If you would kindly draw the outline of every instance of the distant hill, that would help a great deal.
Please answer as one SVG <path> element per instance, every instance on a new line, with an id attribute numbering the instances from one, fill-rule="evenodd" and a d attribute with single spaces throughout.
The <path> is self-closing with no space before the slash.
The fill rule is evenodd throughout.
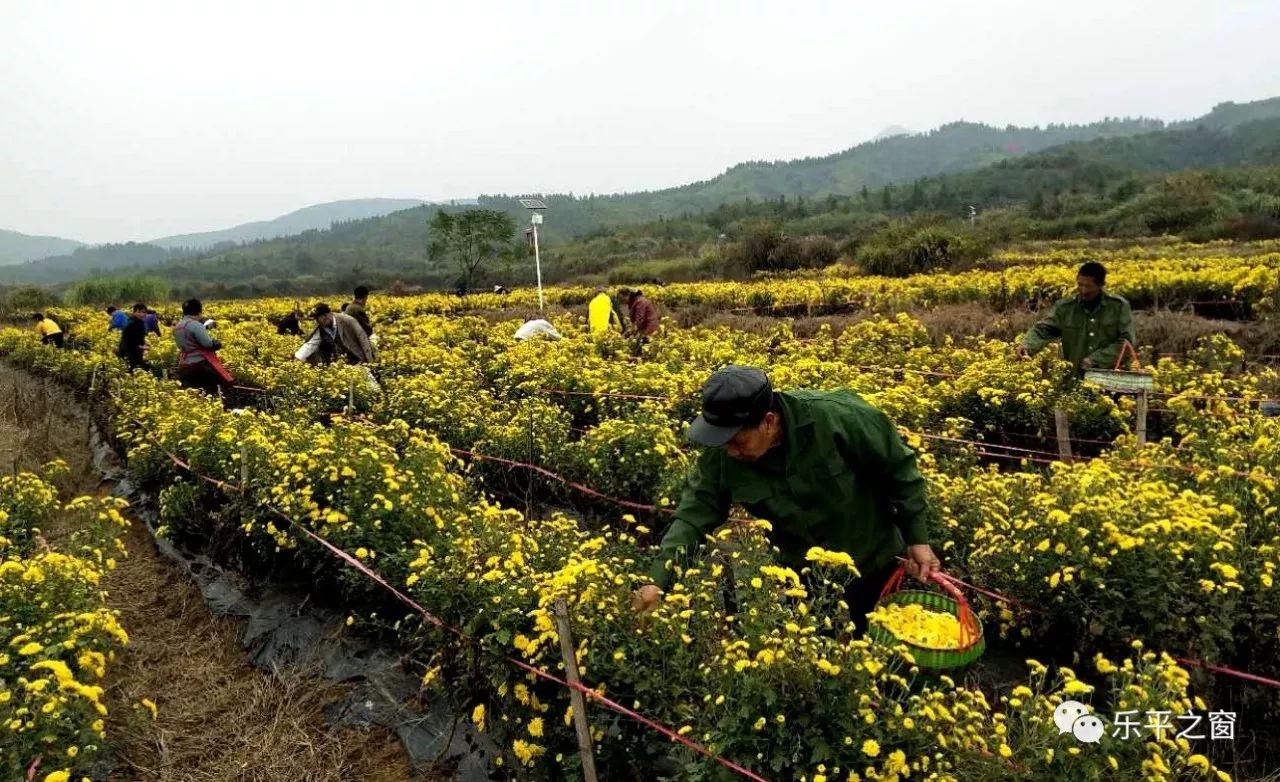
<path id="1" fill-rule="evenodd" d="M 872 141 L 876 141 L 903 135 L 909 135 L 913 132 L 908 129 L 897 125 L 890 125 L 882 130 L 872 138 Z"/>
<path id="2" fill-rule="evenodd" d="M 0 267 L 0 283 L 59 283 L 84 277 L 113 273 L 125 268 L 154 266 L 177 257 L 183 257 L 182 253 L 146 243 L 129 242 L 96 246 L 80 246 L 68 254 L 52 256 L 33 261 Z"/>
<path id="3" fill-rule="evenodd" d="M 247 223 L 223 230 L 165 237 L 147 242 L 129 242 L 90 246 L 75 242 L 52 248 L 49 252 L 10 262 L 8 268 L 0 267 L 0 282 L 58 283 L 89 275 L 108 274 L 128 269 L 143 269 L 166 261 L 226 250 L 245 244 L 321 230 L 344 224 L 387 215 L 397 211 L 418 207 L 427 202 L 417 199 L 375 198 L 339 201 L 313 205 L 270 220 Z M 466 206 L 475 205 L 475 199 L 460 199 L 454 203 Z"/>
<path id="4" fill-rule="evenodd" d="M 902 135 L 866 142 L 831 155 L 779 162 L 755 161 L 739 164 L 711 179 L 662 190 L 601 196 L 541 195 L 549 205 L 544 232 L 550 242 L 609 228 L 652 219 L 678 217 L 712 209 L 724 203 L 771 200 L 781 197 L 821 198 L 830 195 L 855 195 L 864 187 L 871 189 L 911 181 L 921 177 L 974 169 L 1069 142 L 1134 135 L 1164 129 L 1163 121 L 1141 118 L 1104 121 L 1087 125 L 1051 125 L 1041 128 L 995 127 L 969 122 L 955 122 L 926 133 Z M 508 209 L 511 196 L 481 197 L 481 205 Z"/>
<path id="5" fill-rule="evenodd" d="M 940 178 L 936 186 L 951 191 L 938 205 L 960 195 L 981 205 L 1021 199 L 1041 190 L 1051 197 L 1059 180 L 1074 183 L 1092 176 L 1105 183 L 1133 174 L 1221 166 L 1256 165 L 1269 159 L 1272 128 L 1257 121 L 1280 117 L 1280 98 L 1243 104 L 1223 103 L 1202 117 L 1169 125 L 1157 119 L 1109 119 L 1087 125 L 1051 125 L 1041 128 L 995 127 L 969 122 L 954 122 L 929 132 L 870 141 L 831 155 L 784 162 L 743 162 L 712 179 L 663 190 L 603 196 L 528 194 L 544 198 L 550 206 L 540 233 L 546 251 L 573 241 L 580 248 L 597 239 L 607 245 L 621 228 L 649 223 L 730 223 L 734 212 L 749 214 L 753 205 L 789 202 L 812 214 L 818 201 L 857 199 L 863 212 L 878 210 L 869 193 L 929 178 Z M 426 262 L 427 221 L 435 205 L 415 206 L 378 217 L 343 221 L 326 228 L 214 250 L 178 252 L 148 245 L 110 246 L 97 256 L 84 251 L 0 271 L 0 281 L 63 282 L 95 271 L 135 272 L 168 260 L 158 272 L 174 280 L 225 283 L 228 295 L 268 290 L 323 289 L 327 281 L 344 288 L 350 279 L 407 275 L 425 281 L 448 273 Z M 511 195 L 482 196 L 473 203 L 512 214 L 523 227 L 529 216 Z M 646 229 L 648 242 L 659 244 L 671 237 L 671 229 Z M 1059 166 L 1053 154 L 1072 155 L 1075 162 Z M 893 209 L 916 208 L 898 196 Z M 1027 167 L 1008 167 L 1025 159 Z M 460 201 L 450 209 L 468 208 Z"/>
<path id="6" fill-rule="evenodd" d="M 49 256 L 68 253 L 81 246 L 82 242 L 50 236 L 33 236 L 17 232 L 0 229 L 0 265 L 16 264 Z"/>
<path id="7" fill-rule="evenodd" d="M 866 142 L 832 155 L 780 162 L 749 162 L 736 165 L 717 177 L 676 188 L 608 196 L 575 197 L 552 194 L 545 196 L 550 207 L 544 232 L 549 241 L 641 221 L 699 213 L 727 203 L 772 200 L 782 197 L 811 199 L 856 194 L 864 187 L 874 189 L 941 174 L 977 169 L 1068 143 L 1135 136 L 1163 130 L 1228 130 L 1250 121 L 1280 117 L 1280 97 L 1246 103 L 1222 103 L 1201 117 L 1167 126 L 1159 119 L 1107 119 L 1086 125 L 1053 124 L 1031 128 L 1008 126 L 1001 128 L 969 122 L 955 122 L 926 133 L 894 136 Z M 508 208 L 509 198 L 480 198 L 490 208 Z"/>
<path id="8" fill-rule="evenodd" d="M 1187 129 L 1065 144 L 972 170 L 919 178 L 913 182 L 853 195 L 737 201 L 702 212 L 606 229 L 543 247 L 543 278 L 552 281 L 583 274 L 607 274 L 620 263 L 690 256 L 723 233 L 735 241 L 756 220 L 771 219 L 789 236 L 822 234 L 839 241 L 853 240 L 880 225 L 922 213 L 965 215 L 968 203 L 978 205 L 985 223 L 992 211 L 1010 210 L 1009 231 L 1047 237 L 1199 232 L 1205 239 L 1225 236 L 1218 224 L 1258 223 L 1257 239 L 1271 235 L 1269 212 L 1280 213 L 1280 118 L 1253 121 L 1224 131 L 1197 125 Z M 448 267 L 430 265 L 425 256 L 431 206 L 423 206 L 382 217 L 342 224 L 334 228 L 245 246 L 199 258 L 172 261 L 156 270 L 183 291 L 212 297 L 314 292 L 347 288 L 362 282 L 383 288 L 397 277 L 436 287 L 450 285 L 457 274 Z M 1183 178 L 1173 191 L 1163 184 L 1165 175 L 1191 169 L 1207 177 L 1202 186 Z M 504 283 L 527 283 L 532 273 L 523 268 L 499 274 Z M 553 200 L 546 220 L 559 219 L 569 210 Z M 505 209 L 505 200 L 481 199 L 487 205 Z"/>
<path id="9" fill-rule="evenodd" d="M 1195 119 L 1172 123 L 1170 129 L 1189 129 L 1197 127 L 1218 130 L 1226 130 L 1240 125 L 1258 120 L 1274 118 L 1280 115 L 1280 96 L 1246 103 L 1225 102 L 1217 105 L 1207 114 Z"/>
<path id="10" fill-rule="evenodd" d="M 167 249 L 184 250 L 199 250 L 211 248 L 226 243 L 236 244 L 291 235 L 314 229 L 327 229 L 334 223 L 380 216 L 422 205 L 425 201 L 417 199 L 372 198 L 336 201 L 309 206 L 271 220 L 246 223 L 221 230 L 164 237 L 147 242 Z"/>

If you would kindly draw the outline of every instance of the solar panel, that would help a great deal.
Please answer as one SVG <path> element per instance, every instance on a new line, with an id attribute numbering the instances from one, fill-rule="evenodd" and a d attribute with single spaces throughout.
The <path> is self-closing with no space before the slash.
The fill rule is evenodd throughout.
<path id="1" fill-rule="evenodd" d="M 524 207 L 528 209 L 548 209 L 547 205 L 542 200 L 536 199 L 518 199 L 519 203 Z"/>

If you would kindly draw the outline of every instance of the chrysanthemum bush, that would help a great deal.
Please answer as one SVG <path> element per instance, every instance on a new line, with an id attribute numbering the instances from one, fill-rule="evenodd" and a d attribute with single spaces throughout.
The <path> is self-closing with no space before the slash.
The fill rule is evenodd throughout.
<path id="1" fill-rule="evenodd" d="M 209 542 L 254 574 L 309 573 L 365 617 L 377 594 L 264 506 L 273 505 L 371 564 L 485 649 L 423 627 L 421 654 L 425 685 L 442 688 L 501 741 L 506 766 L 534 778 L 572 775 L 576 762 L 564 691 L 523 676 L 498 658 L 509 653 L 558 671 L 559 648 L 549 610 L 557 594 L 571 602 L 579 660 L 587 682 L 772 778 L 957 778 L 1197 778 L 1211 772 L 1201 746 L 1134 740 L 1082 747 L 1052 726 L 1052 707 L 1065 696 L 1090 700 L 1099 711 L 1186 706 L 1186 675 L 1159 653 L 1130 650 L 1129 641 L 1145 637 L 1153 647 L 1232 663 L 1276 648 L 1264 618 L 1278 615 L 1271 584 L 1276 563 L 1275 424 L 1247 404 L 1197 399 L 1212 395 L 1265 397 L 1276 378 L 1264 369 L 1241 374 L 1234 346 L 1213 340 L 1192 356 L 1156 367 L 1160 389 L 1183 393 L 1167 402 L 1176 441 L 1139 448 L 1123 434 L 1113 450 L 1086 464 L 1044 469 L 1030 463 L 985 470 L 972 449 L 927 439 L 922 434 L 992 440 L 1050 432 L 1054 407 L 1068 408 L 1076 434 L 1108 439 L 1127 430 L 1129 405 L 1073 383 L 1061 362 L 1010 362 L 1008 343 L 981 339 L 936 346 L 910 317 L 873 318 L 833 335 L 798 341 L 785 324 L 762 336 L 715 328 L 670 329 L 633 362 L 625 345 L 587 340 L 580 323 L 557 316 L 562 343 L 512 343 L 515 323 L 436 317 L 426 299 L 389 302 L 380 326 L 382 391 L 357 391 L 358 420 L 338 416 L 322 427 L 316 416 L 342 410 L 357 369 L 307 367 L 288 361 L 297 341 L 274 336 L 261 314 L 286 302 L 229 303 L 222 327 L 226 359 L 238 376 L 267 390 L 254 412 L 225 413 L 217 403 L 138 374 L 125 381 L 105 335 L 88 335 L 84 352 L 39 347 L 27 333 L 0 334 L 0 349 L 23 366 L 109 391 L 133 470 L 157 492 L 168 533 Z M 664 516 L 611 514 L 589 527 L 561 514 L 535 520 L 495 503 L 489 491 L 533 490 L 543 500 L 582 507 L 574 493 L 553 481 L 491 463 L 453 458 L 450 446 L 538 465 L 608 493 L 646 504 L 670 504 L 690 456 L 678 435 L 698 406 L 697 389 L 711 370 L 730 361 L 765 366 L 779 388 L 849 387 L 865 395 L 901 423 L 933 487 L 935 537 L 948 569 L 1018 600 L 1021 607 L 980 603 L 993 646 L 1019 644 L 1026 654 L 1066 663 L 1076 651 L 1081 679 L 1059 667 L 997 690 L 980 690 L 917 671 L 903 652 L 849 640 L 836 563 L 819 555 L 807 574 L 776 567 L 758 529 L 731 527 L 716 540 L 717 554 L 684 573 L 654 616 L 638 622 L 629 607 L 631 589 L 643 579 Z M 605 767 L 666 768 L 683 779 L 723 773 L 618 716 L 590 709 Z M 1161 284 L 1191 286 L 1244 272 L 1187 265 L 1155 268 Z M 176 470 L 157 442 L 210 475 L 238 485 L 247 460 L 248 495 L 224 491 Z M 986 279 L 939 276 L 925 295 L 982 296 Z M 772 280 L 776 301 L 830 294 L 837 286 Z M 753 296 L 731 287 L 713 295 Z"/>
<path id="2" fill-rule="evenodd" d="M 1162 649 L 1189 650 L 1216 659 L 1233 647 L 1232 634 L 1244 589 L 1239 580 L 1248 540 L 1244 521 L 1235 507 L 1101 458 L 1085 463 L 1054 465 L 1047 473 L 982 470 L 955 476 L 932 474 L 931 487 L 943 521 L 939 536 L 949 557 L 966 563 L 971 576 L 1034 608 L 1023 612 L 1015 636 L 1070 645 L 1084 655 L 1100 646 L 1122 647 L 1126 636 L 1141 635 Z M 1014 631 L 1008 624 L 999 628 L 1002 635 Z"/>
<path id="3" fill-rule="evenodd" d="M 1075 270 L 1083 260 L 1100 260 L 1108 266 L 1108 289 L 1142 306 L 1231 299 L 1272 314 L 1276 300 L 1280 254 L 1273 243 L 1261 242 L 1208 248 L 1174 244 L 1154 250 L 1145 247 L 1073 248 L 1044 251 L 1032 256 L 1009 254 L 1002 257 L 1002 268 L 973 270 L 952 274 L 923 274 L 900 278 L 867 277 L 839 264 L 827 270 L 742 282 L 699 282 L 646 287 L 645 294 L 667 307 L 753 308 L 800 314 L 822 312 L 824 307 L 890 313 L 917 306 L 976 301 L 1003 307 L 1027 302 L 1048 300 L 1071 293 Z M 433 293 L 403 297 L 380 297 L 375 305 L 380 324 L 396 324 L 422 315 L 455 315 L 469 311 L 538 306 L 538 292 L 533 289 L 517 289 L 506 295 L 480 293 L 461 299 L 451 294 Z M 206 314 L 219 320 L 219 331 L 230 322 L 249 322 L 261 333 L 264 347 L 276 339 L 272 322 L 294 308 L 292 299 L 260 299 L 206 303 Z M 105 331 L 105 316 L 96 308 L 55 308 L 54 313 L 72 326 L 73 338 Z M 590 287 L 554 287 L 543 291 L 547 304 L 581 308 L 595 293 Z M 174 321 L 181 315 L 176 302 L 161 306 L 161 315 Z M 465 335 L 460 336 L 449 347 L 465 348 Z M 508 337 L 516 326 L 504 329 Z"/>
<path id="4" fill-rule="evenodd" d="M 125 551 L 119 536 L 126 523 L 120 513 L 123 503 L 114 499 L 81 497 L 62 504 L 50 482 L 28 472 L 0 478 L 0 771 L 6 779 L 27 779 L 28 769 L 37 768 L 41 780 L 65 780 L 94 763 L 106 745 L 104 681 L 109 666 L 128 639 L 114 611 L 106 608 L 100 581 Z M 45 467 L 46 476 L 66 468 L 58 462 Z M 52 546 L 44 536 L 55 538 Z M 56 538 L 49 530 L 58 527 Z"/>
<path id="5" fill-rule="evenodd" d="M 207 515 L 184 520 L 196 526 L 203 517 L 238 526 L 242 545 L 284 566 L 335 569 L 281 520 L 249 501 L 269 502 L 387 574 L 431 610 L 481 644 L 479 649 L 428 627 L 422 629 L 424 681 L 447 688 L 468 714 L 482 706 L 483 721 L 506 749 L 502 762 L 531 779 L 571 775 L 577 763 L 564 690 L 523 676 L 500 658 L 508 653 L 558 672 L 558 640 L 548 610 L 557 595 L 570 602 L 580 666 L 587 683 L 774 778 L 883 778 L 936 774 L 939 779 L 1003 779 L 1012 771 L 1050 780 L 1070 768 L 1104 779 L 1118 768 L 1132 770 L 1155 757 L 1173 773 L 1193 766 L 1191 747 L 1138 741 L 1082 751 L 1052 726 L 1052 707 L 1066 695 L 1081 696 L 1083 683 L 1026 681 L 1033 694 L 1006 701 L 918 670 L 907 652 L 850 639 L 848 614 L 838 597 L 853 564 L 815 549 L 811 574 L 776 567 L 762 531 L 749 525 L 728 528 L 717 537 L 718 558 L 685 573 L 654 615 L 638 623 L 628 602 L 650 556 L 623 519 L 617 529 L 592 532 L 563 515 L 536 521 L 486 502 L 456 473 L 443 445 L 405 426 L 338 421 L 330 428 L 259 412 L 228 413 L 212 400 L 139 376 L 113 391 L 123 410 L 116 423 L 131 443 L 131 464 L 148 483 L 164 487 L 163 505 L 170 526 L 184 521 L 176 495 L 195 490 Z M 603 767 L 664 767 L 683 779 L 718 778 L 722 772 L 629 721 L 592 707 L 591 718 Z M 1167 674 L 1168 661 L 1138 659 L 1129 664 L 1135 686 L 1152 702 L 1174 706 L 1186 700 L 1185 679 Z M 179 453 L 201 472 L 232 483 L 239 479 L 241 449 L 249 460 L 249 500 L 182 476 L 155 443 Z M 367 600 L 366 589 L 350 584 L 348 599 Z M 728 575 L 738 586 L 725 602 Z"/>

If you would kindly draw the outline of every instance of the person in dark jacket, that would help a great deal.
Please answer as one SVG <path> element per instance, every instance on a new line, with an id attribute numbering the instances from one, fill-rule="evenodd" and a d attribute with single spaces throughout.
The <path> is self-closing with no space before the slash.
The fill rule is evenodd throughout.
<path id="1" fill-rule="evenodd" d="M 1079 374 L 1091 368 L 1112 369 L 1122 354 L 1123 346 L 1127 342 L 1136 349 L 1137 339 L 1130 305 L 1125 298 L 1105 292 L 1106 270 L 1101 263 L 1090 261 L 1080 267 L 1076 281 L 1076 295 L 1058 301 L 1047 316 L 1032 326 L 1016 349 L 1017 356 L 1024 358 L 1033 355 L 1055 339 L 1060 340 L 1063 358 L 1073 364 Z"/>
<path id="2" fill-rule="evenodd" d="M 367 307 L 369 289 L 362 285 L 355 288 L 353 301 L 343 308 L 344 313 L 354 318 L 368 337 L 372 337 L 374 333 Z"/>
<path id="3" fill-rule="evenodd" d="M 299 303 L 295 302 L 293 310 L 278 321 L 276 325 L 278 335 L 287 335 L 302 336 L 302 331 L 301 325 L 302 313 L 301 308 Z"/>
<path id="4" fill-rule="evenodd" d="M 160 333 L 158 314 L 154 309 L 148 308 L 145 315 L 144 320 L 145 329 L 147 334 L 154 334 L 160 337 Z"/>
<path id="5" fill-rule="evenodd" d="M 628 307 L 629 335 L 645 341 L 659 330 L 659 316 L 655 305 L 638 289 L 623 288 L 620 292 L 620 296 L 626 301 Z"/>
<path id="6" fill-rule="evenodd" d="M 127 362 L 130 371 L 137 369 L 150 370 L 150 365 L 145 359 L 147 329 L 145 320 L 147 315 L 147 308 L 144 304 L 138 303 L 133 306 L 130 318 L 122 331 L 117 351 L 117 355 Z"/>
<path id="7" fill-rule="evenodd" d="M 903 556 L 906 572 L 924 582 L 941 566 L 928 541 L 926 484 L 917 467 L 915 454 L 902 440 L 890 418 L 848 390 L 775 392 L 763 370 L 731 365 L 714 373 L 702 389 L 702 413 L 687 430 L 688 439 L 704 447 L 689 473 L 671 525 L 665 533 L 647 584 L 634 593 L 633 607 L 643 613 L 653 609 L 674 579 L 673 566 L 687 564 L 707 534 L 727 520 L 731 505 L 738 504 L 774 525 L 770 537 L 783 564 L 800 574 L 812 546 L 850 555 L 860 574 L 845 590 L 850 615 L 859 633 L 865 632 L 868 614 Z"/>

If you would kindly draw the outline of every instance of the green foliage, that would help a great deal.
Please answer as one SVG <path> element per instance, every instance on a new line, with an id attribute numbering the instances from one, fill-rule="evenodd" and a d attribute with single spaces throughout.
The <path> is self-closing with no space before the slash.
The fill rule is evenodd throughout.
<path id="1" fill-rule="evenodd" d="M 746 276 L 756 272 L 773 272 L 792 271 L 808 268 L 822 268 L 836 262 L 840 256 L 840 251 L 834 240 L 827 236 L 814 235 L 797 238 L 788 236 L 778 228 L 777 224 L 769 221 L 759 221 L 749 226 L 740 240 L 729 244 L 719 251 L 721 273 L 725 276 L 736 277 Z"/>
<path id="2" fill-rule="evenodd" d="M 856 259 L 866 273 L 890 276 L 901 276 L 949 268 L 954 264 L 972 262 L 990 254 L 992 244 L 983 233 L 956 222 L 939 222 L 934 218 L 896 223 L 872 235 L 857 251 Z"/>
<path id="3" fill-rule="evenodd" d="M 27 313 L 42 310 L 52 304 L 58 303 L 59 297 L 48 289 L 43 287 L 26 285 L 14 287 L 5 292 L 0 301 L 0 311 L 6 314 Z"/>
<path id="4" fill-rule="evenodd" d="M 76 284 L 67 290 L 64 297 L 66 303 L 73 306 L 113 304 L 120 307 L 126 307 L 138 302 L 154 302 L 168 298 L 170 289 L 163 279 L 156 277 L 127 277 L 123 278 L 92 278 Z"/>
<path id="5" fill-rule="evenodd" d="M 437 211 L 430 224 L 431 237 L 428 247 L 428 257 L 433 261 L 450 260 L 461 274 L 460 284 L 466 289 L 471 289 L 476 276 L 483 266 L 490 265 L 511 253 L 515 229 L 514 220 L 504 213 L 487 209 L 475 209 L 454 214 L 441 210 Z"/>

